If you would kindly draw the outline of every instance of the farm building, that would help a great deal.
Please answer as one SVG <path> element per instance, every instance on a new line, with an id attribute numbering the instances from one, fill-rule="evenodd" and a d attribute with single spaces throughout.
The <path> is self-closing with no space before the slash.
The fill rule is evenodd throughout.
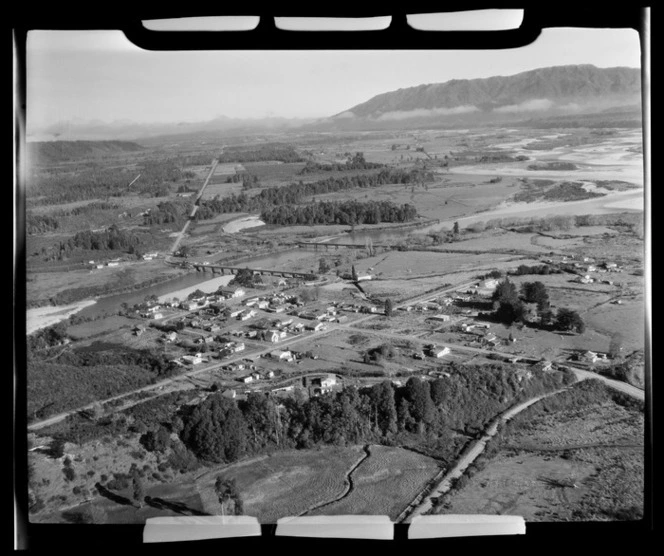
<path id="1" fill-rule="evenodd" d="M 429 317 L 431 321 L 432 320 L 446 322 L 450 321 L 450 315 L 442 314 L 438 315 L 436 315 Z"/>
<path id="2" fill-rule="evenodd" d="M 319 395 L 330 391 L 337 386 L 337 380 L 336 376 L 331 374 L 324 377 L 318 377 L 312 378 L 307 380 L 308 384 L 312 390 L 313 395 Z"/>
<path id="3" fill-rule="evenodd" d="M 270 353 L 270 358 L 280 361 L 289 361 L 289 362 L 293 360 L 293 356 L 291 352 L 283 350 L 275 350 Z"/>
<path id="4" fill-rule="evenodd" d="M 429 352 L 432 357 L 440 358 L 450 353 L 450 351 L 449 347 L 443 347 L 441 348 L 435 348 L 431 350 Z"/>
<path id="5" fill-rule="evenodd" d="M 226 298 L 236 298 L 244 296 L 246 293 L 244 289 L 240 288 L 223 288 L 218 291 L 222 295 Z"/>

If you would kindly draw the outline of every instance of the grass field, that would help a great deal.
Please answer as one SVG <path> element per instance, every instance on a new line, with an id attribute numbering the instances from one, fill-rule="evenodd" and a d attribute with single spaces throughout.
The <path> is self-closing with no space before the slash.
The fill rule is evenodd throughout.
<path id="1" fill-rule="evenodd" d="M 390 251 L 390 252 L 359 260 L 354 263 L 358 273 L 368 272 L 381 279 L 403 279 L 436 274 L 443 275 L 472 270 L 477 270 L 477 274 L 481 274 L 483 268 L 499 267 L 502 262 L 516 261 L 513 255 L 499 255 L 491 253 L 474 254 L 462 253 L 438 253 L 434 251 L 412 251 L 408 252 Z M 524 264 L 532 264 L 535 262 L 528 259 L 523 259 Z M 511 262 L 515 266 L 522 263 L 518 262 Z"/>
<path id="2" fill-rule="evenodd" d="M 287 163 L 269 162 L 264 164 L 256 163 L 248 163 L 244 164 L 246 171 L 251 174 L 256 175 L 263 186 L 276 186 L 298 181 L 301 179 L 304 181 L 310 181 L 308 176 L 299 176 L 298 174 L 305 165 L 305 163 Z"/>
<path id="3" fill-rule="evenodd" d="M 439 513 L 452 514 L 497 514 L 520 515 L 527 521 L 602 521 L 618 519 L 621 511 L 631 511 L 635 515 L 643 513 L 643 415 L 609 402 L 575 410 L 562 410 L 535 418 L 526 429 L 505 436 L 500 451 L 485 460 L 484 469 L 476 473 L 461 490 L 447 496 Z"/>
<path id="4" fill-rule="evenodd" d="M 421 490 L 440 469 L 437 460 L 397 447 L 373 446 L 368 447 L 371 455 L 361 463 L 359 467 L 352 473 L 353 488 L 346 497 L 332 504 L 311 512 L 309 515 L 388 515 L 393 520 Z"/>
<path id="5" fill-rule="evenodd" d="M 67 334 L 74 340 L 84 340 L 97 335 L 116 331 L 122 328 L 130 328 L 136 325 L 136 320 L 116 315 L 95 321 L 82 323 L 77 325 L 67 326 Z"/>
<path id="6" fill-rule="evenodd" d="M 253 460 L 246 464 L 240 463 L 206 474 L 196 482 L 197 491 L 212 489 L 217 476 L 225 478 L 235 478 L 244 503 L 245 514 L 256 517 L 262 523 L 274 523 L 281 517 L 298 515 L 319 504 L 335 498 L 343 492 L 346 472 L 364 455 L 360 446 L 344 448 L 327 447 L 315 450 L 289 451 L 276 453 L 267 458 Z M 214 506 L 206 501 L 206 511 L 214 511 Z"/>
<path id="7" fill-rule="evenodd" d="M 352 199 L 362 201 L 370 199 L 374 201 L 389 201 L 399 205 L 408 203 L 414 205 L 418 213 L 424 217 L 445 220 L 463 216 L 494 207 L 515 192 L 512 186 L 516 182 L 516 178 L 508 178 L 497 184 L 488 184 L 486 176 L 459 175 L 445 173 L 437 175 L 436 182 L 422 186 L 387 185 L 376 188 L 348 190 L 341 192 L 316 196 L 317 200 L 335 201 Z"/>
<path id="8" fill-rule="evenodd" d="M 62 272 L 52 272 L 30 273 L 26 286 L 27 292 L 27 299 L 35 301 L 47 300 L 60 292 L 82 290 L 89 288 L 125 288 L 161 276 L 165 278 L 179 276 L 184 272 L 180 269 L 167 266 L 160 261 L 144 262 L 129 263 L 116 267 L 91 270 L 70 270 Z M 90 297 L 89 293 L 84 297 Z"/>

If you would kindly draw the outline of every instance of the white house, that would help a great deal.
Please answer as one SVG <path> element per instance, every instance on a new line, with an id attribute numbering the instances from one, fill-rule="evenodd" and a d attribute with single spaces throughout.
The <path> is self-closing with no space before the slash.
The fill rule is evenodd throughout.
<path id="1" fill-rule="evenodd" d="M 202 361 L 202 356 L 201 358 L 198 354 L 196 355 L 192 355 L 194 356 L 188 355 L 182 356 L 182 360 L 187 363 L 194 365 L 196 364 L 200 364 Z"/>
<path id="2" fill-rule="evenodd" d="M 292 353 L 289 351 L 279 350 L 275 350 L 271 352 L 270 353 L 270 357 L 276 360 L 281 361 L 292 361 L 293 359 Z"/>
<path id="3" fill-rule="evenodd" d="M 224 288 L 220 290 L 221 295 L 227 298 L 236 298 L 244 296 L 247 293 L 241 288 Z"/>
<path id="4" fill-rule="evenodd" d="M 250 311 L 244 312 L 237 316 L 238 320 L 245 321 L 250 319 L 256 315 L 257 314 L 255 311 L 251 310 Z"/>
<path id="5" fill-rule="evenodd" d="M 324 329 L 325 327 L 324 323 L 320 322 L 319 322 L 315 324 L 307 325 L 305 328 L 308 330 L 315 331 L 319 331 Z"/>
<path id="6" fill-rule="evenodd" d="M 337 384 L 337 381 L 336 376 L 332 375 L 328 375 L 327 377 L 321 380 L 321 387 L 327 389 L 328 389 Z"/>
<path id="7" fill-rule="evenodd" d="M 450 351 L 449 347 L 443 347 L 441 348 L 434 348 L 431 352 L 431 356 L 434 357 L 439 358 L 450 353 Z"/>

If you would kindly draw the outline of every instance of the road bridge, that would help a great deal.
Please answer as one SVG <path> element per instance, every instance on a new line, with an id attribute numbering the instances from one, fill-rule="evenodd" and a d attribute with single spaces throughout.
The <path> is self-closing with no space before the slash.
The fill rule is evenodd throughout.
<path id="1" fill-rule="evenodd" d="M 190 263 L 196 270 L 205 272 L 209 271 L 213 274 L 238 274 L 239 271 L 248 270 L 254 274 L 275 276 L 287 278 L 299 278 L 305 280 L 316 280 L 317 278 L 316 274 L 287 271 L 264 269 L 257 269 L 219 265 L 207 265 L 200 263 Z"/>

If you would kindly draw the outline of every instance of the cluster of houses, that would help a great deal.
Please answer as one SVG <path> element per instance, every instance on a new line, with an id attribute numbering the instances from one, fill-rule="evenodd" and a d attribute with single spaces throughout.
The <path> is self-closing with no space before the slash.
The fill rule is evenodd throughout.
<path id="1" fill-rule="evenodd" d="M 229 288 L 221 288 L 213 294 L 206 294 L 199 297 L 188 299 L 178 304 L 172 303 L 170 304 L 185 310 L 190 311 L 206 307 L 212 304 L 220 302 L 225 300 L 243 297 L 247 293 L 242 287 L 231 287 Z"/>
<path id="2" fill-rule="evenodd" d="M 623 270 L 616 262 L 610 261 L 605 261 L 597 262 L 594 258 L 585 256 L 580 258 L 580 260 L 575 260 L 575 256 L 563 256 L 558 259 L 547 258 L 542 261 L 549 264 L 558 264 L 562 267 L 572 271 L 587 273 L 596 272 L 596 273 L 615 272 L 619 272 Z"/>
<path id="3" fill-rule="evenodd" d="M 139 315 L 144 318 L 148 318 L 158 320 L 164 317 L 161 306 L 158 304 L 149 304 Z"/>
<path id="4" fill-rule="evenodd" d="M 104 262 L 95 262 L 94 260 L 90 260 L 88 264 L 93 268 L 100 269 L 107 267 L 116 267 L 120 265 L 123 261 L 119 258 L 115 258 Z"/>
<path id="5" fill-rule="evenodd" d="M 262 373 L 256 371 L 239 379 L 239 381 L 246 384 L 261 380 L 268 380 L 274 378 L 274 371 L 270 370 Z"/>
<path id="6" fill-rule="evenodd" d="M 289 308 L 289 306 L 300 306 L 304 305 L 294 297 L 283 292 L 280 292 L 269 295 L 259 296 L 255 296 L 248 298 L 243 301 L 244 306 L 253 307 L 272 313 L 279 313 L 286 312 Z"/>

